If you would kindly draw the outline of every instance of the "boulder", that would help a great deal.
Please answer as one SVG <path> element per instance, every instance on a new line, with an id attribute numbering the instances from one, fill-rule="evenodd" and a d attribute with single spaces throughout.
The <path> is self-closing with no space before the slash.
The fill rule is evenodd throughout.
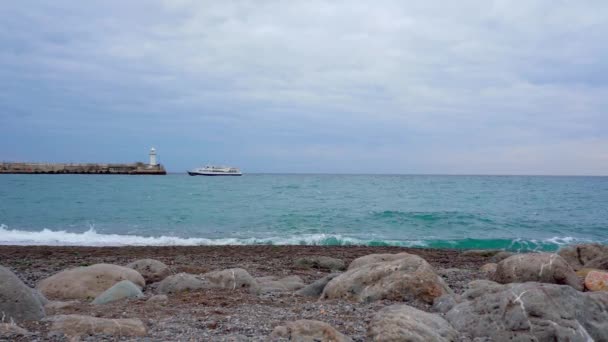
<path id="1" fill-rule="evenodd" d="M 0 318 L 4 318 L 0 321 L 7 322 L 13 321 L 18 322 L 29 320 L 37 320 L 42 319 L 45 315 L 44 307 L 40 299 L 33 290 L 23 283 L 12 271 L 0 265 Z"/>
<path id="2" fill-rule="evenodd" d="M 297 320 L 275 328 L 270 336 L 270 340 L 284 339 L 301 342 L 348 342 L 353 340 L 339 332 L 333 327 L 326 323 L 314 320 Z"/>
<path id="3" fill-rule="evenodd" d="M 105 291 L 95 298 L 92 304 L 96 305 L 100 305 L 124 299 L 142 298 L 144 296 L 140 288 L 128 280 L 124 280 L 117 283 L 107 290 Z"/>
<path id="4" fill-rule="evenodd" d="M 471 289 L 462 294 L 463 302 L 453 307 L 445 316 L 455 329 L 466 336 L 467 340 L 503 341 L 608 341 L 608 292 L 580 292 L 569 286 L 532 282 L 502 285 L 489 281 L 474 281 Z"/>
<path id="5" fill-rule="evenodd" d="M 584 283 L 587 290 L 591 291 L 608 291 L 608 272 L 602 271 L 591 271 L 586 275 Z"/>
<path id="6" fill-rule="evenodd" d="M 584 268 L 598 269 L 601 270 L 608 270 L 608 254 L 606 255 L 600 256 L 591 260 L 584 265 Z"/>
<path id="7" fill-rule="evenodd" d="M 130 263 L 125 267 L 131 268 L 135 270 L 141 274 L 147 283 L 153 283 L 161 281 L 168 276 L 171 275 L 171 271 L 169 267 L 160 261 L 152 259 L 141 259 Z"/>
<path id="8" fill-rule="evenodd" d="M 295 292 L 295 294 L 300 296 L 315 297 L 319 297 L 323 291 L 326 285 L 334 278 L 340 274 L 338 273 L 332 273 L 302 288 Z"/>
<path id="9" fill-rule="evenodd" d="M 43 280 L 39 283 L 38 288 L 45 296 L 52 299 L 65 300 L 74 299 L 89 300 L 94 298 L 117 283 L 123 280 L 129 280 L 141 288 L 145 285 L 145 280 L 138 272 L 130 268 L 109 264 L 97 264 L 95 265 L 65 270 Z"/>
<path id="10" fill-rule="evenodd" d="M 384 299 L 395 300 L 420 300 L 431 304 L 435 298 L 452 292 L 442 278 L 437 275 L 432 267 L 423 259 L 415 255 L 403 253 L 391 261 L 386 261 L 363 263 L 356 267 L 349 266 L 349 270 L 332 279 L 324 288 L 321 299 L 345 299 L 366 302 Z M 374 260 L 390 259 L 383 256 Z"/>
<path id="11" fill-rule="evenodd" d="M 322 269 L 336 271 L 343 270 L 346 268 L 345 263 L 343 260 L 325 256 L 307 256 L 300 258 L 296 259 L 294 263 L 296 267 Z"/>
<path id="12" fill-rule="evenodd" d="M 305 286 L 300 276 L 294 275 L 294 276 L 290 276 L 279 279 L 273 276 L 267 277 L 256 278 L 256 281 L 259 286 L 259 290 L 261 293 L 280 292 L 289 292 L 297 290 Z"/>
<path id="13" fill-rule="evenodd" d="M 557 254 L 541 253 L 533 253 L 529 254 L 521 254 L 512 256 L 498 263 L 497 268 L 492 277 L 493 280 L 499 283 L 518 283 L 530 281 L 568 285 L 578 290 L 582 290 L 582 284 L 575 272 L 566 261 Z"/>
<path id="14" fill-rule="evenodd" d="M 577 245 L 569 246 L 561 248 L 557 253 L 568 262 L 572 267 L 575 271 L 580 269 L 584 267 L 590 261 L 599 257 L 608 255 L 608 246 L 599 244 L 581 244 Z"/>
<path id="15" fill-rule="evenodd" d="M 56 332 L 60 332 L 73 339 L 85 335 L 109 335 L 117 337 L 146 336 L 146 328 L 141 320 L 137 319 L 110 319 L 87 316 L 79 315 L 60 315 L 48 317 L 47 320 L 52 322 L 51 331 Z"/>
<path id="16" fill-rule="evenodd" d="M 14 340 L 18 338 L 30 335 L 30 332 L 14 324 L 8 323 L 0 323 L 0 339 L 9 341 Z"/>
<path id="17" fill-rule="evenodd" d="M 241 268 L 231 268 L 233 269 L 228 269 L 206 273 L 202 277 L 205 281 L 209 283 L 209 287 L 216 288 L 233 289 L 231 290 L 240 289 L 246 289 L 251 293 L 258 293 L 259 289 L 259 286 L 256 280 L 245 270 Z"/>
<path id="18" fill-rule="evenodd" d="M 386 307 L 375 314 L 369 326 L 368 337 L 374 341 L 397 341 L 424 342 L 428 341 L 445 342 L 456 341 L 459 337 L 459 333 L 444 319 L 438 315 L 425 312 L 404 304 L 399 304 Z"/>
<path id="19" fill-rule="evenodd" d="M 350 263 L 348 270 L 354 269 L 362 266 L 374 263 L 392 261 L 397 260 L 403 258 L 407 258 L 412 255 L 408 253 L 402 252 L 404 253 L 392 254 L 372 254 L 357 258 Z"/>
<path id="20" fill-rule="evenodd" d="M 157 288 L 157 292 L 161 294 L 170 294 L 203 289 L 208 287 L 206 282 L 199 278 L 198 276 L 186 273 L 181 273 L 167 277 L 159 283 Z"/>

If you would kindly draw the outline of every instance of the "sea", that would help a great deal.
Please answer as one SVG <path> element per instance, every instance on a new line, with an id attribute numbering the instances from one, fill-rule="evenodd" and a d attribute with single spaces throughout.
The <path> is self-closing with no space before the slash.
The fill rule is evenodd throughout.
<path id="1" fill-rule="evenodd" d="M 165 176 L 87 175 L 0 175 L 0 245 L 65 245 L 98 246 L 155 245 L 355 245 L 469 249 L 504 249 L 516 251 L 553 251 L 564 245 L 585 242 L 608 243 L 608 177 L 512 176 L 374 175 L 268 174 L 246 174 L 241 177 L 193 177 L 182 174 L 172 174 Z"/>

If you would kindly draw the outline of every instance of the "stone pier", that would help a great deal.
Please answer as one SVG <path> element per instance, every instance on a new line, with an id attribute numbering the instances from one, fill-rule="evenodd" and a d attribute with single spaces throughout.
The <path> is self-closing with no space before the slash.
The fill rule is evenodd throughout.
<path id="1" fill-rule="evenodd" d="M 163 166 L 159 164 L 155 165 L 151 165 L 140 162 L 134 163 L 121 163 L 111 164 L 89 163 L 37 163 L 15 162 L 0 162 L 0 174 L 115 174 L 138 175 L 165 175 L 166 171 Z"/>

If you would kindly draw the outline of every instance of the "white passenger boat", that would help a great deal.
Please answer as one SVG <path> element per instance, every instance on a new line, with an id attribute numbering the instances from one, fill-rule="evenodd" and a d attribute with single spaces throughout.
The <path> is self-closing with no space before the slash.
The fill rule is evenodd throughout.
<path id="1" fill-rule="evenodd" d="M 191 176 L 195 176 L 199 175 L 204 176 L 242 176 L 242 172 L 238 168 L 223 166 L 215 166 L 210 165 L 189 171 L 187 172 Z"/>

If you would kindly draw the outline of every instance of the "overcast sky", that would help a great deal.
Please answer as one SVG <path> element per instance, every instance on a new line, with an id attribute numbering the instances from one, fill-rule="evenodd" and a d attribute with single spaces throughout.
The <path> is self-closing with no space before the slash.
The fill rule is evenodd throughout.
<path id="1" fill-rule="evenodd" d="M 0 160 L 28 161 L 119 162 L 146 160 L 149 147 L 156 146 L 161 162 L 171 171 L 181 171 L 207 163 L 232 164 L 248 172 L 300 172 L 494 174 L 608 174 L 608 1 L 402 1 L 71 1 L 18 1 L 4 1 L 0 7 Z"/>

